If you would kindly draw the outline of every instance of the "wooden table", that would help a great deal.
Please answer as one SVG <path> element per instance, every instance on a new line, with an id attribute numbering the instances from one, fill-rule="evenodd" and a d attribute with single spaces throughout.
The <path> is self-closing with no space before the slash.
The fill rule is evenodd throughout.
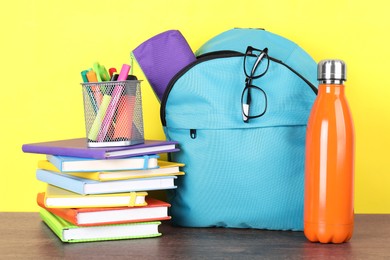
<path id="1" fill-rule="evenodd" d="M 56 259 L 60 258 L 73 259 L 137 259 L 177 259 L 297 259 L 390 259 L 390 215 L 355 215 L 355 232 L 351 241 L 343 244 L 325 244 L 311 243 L 306 240 L 302 232 L 271 231 L 243 229 L 205 228 L 187 228 L 173 227 L 167 222 L 160 226 L 160 231 L 164 234 L 158 238 L 68 244 L 61 242 L 41 220 L 37 213 L 0 213 L 0 259 Z"/>

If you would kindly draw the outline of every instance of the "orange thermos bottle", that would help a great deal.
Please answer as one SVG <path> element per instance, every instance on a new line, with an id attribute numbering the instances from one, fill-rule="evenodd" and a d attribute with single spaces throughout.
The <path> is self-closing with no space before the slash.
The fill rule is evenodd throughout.
<path id="1" fill-rule="evenodd" d="M 313 242 L 330 243 L 342 243 L 347 241 L 352 237 L 354 221 L 354 202 L 353 198 L 354 168 L 354 127 L 349 107 L 344 92 L 346 76 L 346 67 L 344 62 L 340 60 L 324 60 L 318 63 L 318 78 L 319 82 L 318 93 L 311 112 L 308 123 L 306 137 L 304 209 L 304 233 L 307 239 Z"/>

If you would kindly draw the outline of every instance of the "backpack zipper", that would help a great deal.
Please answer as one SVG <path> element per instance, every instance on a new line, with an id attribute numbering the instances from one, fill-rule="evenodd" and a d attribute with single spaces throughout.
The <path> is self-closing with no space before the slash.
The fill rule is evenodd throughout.
<path id="1" fill-rule="evenodd" d="M 195 129 L 190 129 L 190 136 L 192 139 L 196 139 L 197 135 L 197 130 Z"/>
<path id="2" fill-rule="evenodd" d="M 245 54 L 240 52 L 234 51 L 224 50 L 226 51 L 217 51 L 204 54 L 198 56 L 196 61 L 193 62 L 186 66 L 176 74 L 170 81 L 165 91 L 161 101 L 160 116 L 161 121 L 163 126 L 166 126 L 165 110 L 167 99 L 172 88 L 177 80 L 184 74 L 193 67 L 200 63 L 214 59 L 219 58 L 227 58 L 244 56 Z M 309 81 L 291 67 L 283 62 L 272 57 L 268 56 L 269 60 L 280 64 L 286 67 L 300 78 L 311 88 L 313 92 L 317 95 L 318 91 L 316 87 Z M 195 134 L 194 136 L 196 139 L 196 132 L 195 128 L 190 130 L 194 130 Z M 190 135 L 193 136 L 193 134 L 191 131 Z"/>
<path id="3" fill-rule="evenodd" d="M 184 74 L 193 67 L 200 63 L 217 58 L 226 58 L 243 56 L 244 55 L 240 52 L 232 51 L 218 51 L 214 52 L 208 53 L 198 56 L 197 60 L 189 64 L 182 69 L 170 80 L 161 100 L 160 113 L 160 118 L 163 126 L 166 126 L 165 113 L 165 109 L 168 96 L 175 82 Z"/>

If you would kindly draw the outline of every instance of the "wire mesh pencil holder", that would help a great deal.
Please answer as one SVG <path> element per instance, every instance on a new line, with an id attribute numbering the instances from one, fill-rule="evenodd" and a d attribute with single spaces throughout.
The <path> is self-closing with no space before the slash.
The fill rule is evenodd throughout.
<path id="1" fill-rule="evenodd" d="M 125 81 L 111 81 L 95 83 L 81 83 L 83 95 L 85 124 L 88 143 L 88 147 L 101 147 L 124 146 L 139 144 L 144 142 L 144 132 L 142 112 L 142 101 L 141 96 L 140 81 L 136 80 L 129 80 Z"/>

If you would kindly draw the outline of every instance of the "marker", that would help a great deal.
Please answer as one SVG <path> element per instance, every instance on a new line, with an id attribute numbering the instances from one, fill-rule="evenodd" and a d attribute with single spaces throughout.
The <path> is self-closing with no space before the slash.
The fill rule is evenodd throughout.
<path id="1" fill-rule="evenodd" d="M 115 73 L 117 72 L 116 68 L 110 68 L 109 70 L 109 74 L 111 78 L 113 77 L 114 73 Z"/>
<path id="2" fill-rule="evenodd" d="M 95 113 L 96 114 L 98 110 L 98 105 L 95 98 L 92 89 L 91 91 L 91 86 L 87 85 L 85 86 L 85 90 L 87 93 L 91 102 L 92 107 Z M 82 78 L 83 82 L 84 83 L 88 83 L 88 79 L 87 76 L 88 70 L 83 70 L 81 73 Z"/>
<path id="3" fill-rule="evenodd" d="M 112 87 L 108 88 L 105 86 L 100 86 L 102 87 L 95 86 L 96 89 L 98 89 L 98 94 L 99 92 L 101 96 L 100 98 L 101 98 L 100 106 L 98 110 L 97 114 L 91 127 L 88 134 L 88 139 L 92 141 L 96 141 L 98 137 L 99 131 L 101 127 L 102 122 L 105 116 L 106 112 L 111 100 L 111 93 Z M 99 70 L 98 66 L 95 63 L 95 69 Z M 95 72 L 91 75 L 97 75 Z M 104 92 L 104 96 L 100 93 Z M 97 77 L 96 78 L 98 81 Z M 112 125 L 114 124 L 113 122 Z"/>
<path id="4" fill-rule="evenodd" d="M 117 81 L 117 80 L 119 76 L 119 74 L 116 74 L 116 73 L 111 76 L 111 81 Z"/>
<path id="5" fill-rule="evenodd" d="M 82 80 L 84 83 L 88 83 L 88 81 L 87 74 L 89 70 L 84 70 L 81 72 Z"/>
<path id="6" fill-rule="evenodd" d="M 133 127 L 134 109 L 136 101 L 136 96 L 134 95 L 124 95 L 120 97 L 117 113 L 116 122 L 112 138 L 115 140 L 130 140 L 132 136 Z"/>
<path id="7" fill-rule="evenodd" d="M 116 128 L 116 119 L 118 112 L 119 111 L 115 111 L 115 113 L 113 117 L 113 120 L 109 127 L 107 134 L 107 138 L 105 139 L 112 140 L 113 140 L 113 136 Z M 110 81 L 117 81 L 119 74 L 116 73 L 112 75 Z M 112 93 L 112 85 L 110 85 L 110 91 L 108 93 L 110 96 Z"/>
<path id="8" fill-rule="evenodd" d="M 101 65 L 97 62 L 96 61 L 93 65 L 93 70 L 94 70 L 96 74 L 97 82 L 109 81 L 110 79 L 110 77 L 105 67 Z M 100 85 L 100 91 L 103 93 L 105 93 L 105 87 L 104 85 Z"/>
<path id="9" fill-rule="evenodd" d="M 124 89 L 123 85 L 118 84 L 113 89 L 110 102 L 107 108 L 107 110 L 101 125 L 101 128 L 98 134 L 97 139 L 99 142 L 103 141 L 106 135 L 118 105 L 121 96 Z M 118 77 L 118 81 L 125 81 L 127 78 L 128 74 L 130 70 L 130 65 L 124 64 L 123 65 L 120 72 Z"/>
<path id="10" fill-rule="evenodd" d="M 98 82 L 98 79 L 96 74 L 94 70 L 89 70 L 86 74 L 88 81 L 89 82 Z"/>
<path id="11" fill-rule="evenodd" d="M 105 67 L 101 65 L 97 62 L 96 61 L 93 65 L 93 70 L 95 71 L 97 79 L 98 82 L 109 81 L 110 79 L 110 77 Z M 106 92 L 105 87 L 104 85 L 100 85 L 100 90 L 103 94 L 104 93 Z"/>
<path id="12" fill-rule="evenodd" d="M 118 81 L 123 81 L 127 79 L 128 74 L 130 70 L 130 65 L 126 64 L 123 64 L 122 68 L 121 69 L 120 73 L 118 77 Z"/>
<path id="13" fill-rule="evenodd" d="M 108 81 L 110 80 L 110 76 L 105 67 L 106 66 L 101 65 L 97 62 L 96 61 L 93 65 L 93 69 L 95 72 L 97 77 L 97 81 L 99 82 Z"/>
<path id="14" fill-rule="evenodd" d="M 137 89 L 135 89 L 133 93 L 127 93 L 124 95 L 122 95 L 119 101 L 118 108 L 114 116 L 115 126 L 112 139 L 117 140 L 131 140 L 134 136 L 132 133 L 134 129 L 135 125 L 133 127 L 133 121 L 135 110 Z M 126 80 L 137 80 L 137 77 L 133 75 L 128 75 Z M 109 129 L 109 133 L 111 133 L 110 131 Z"/>
<path id="15" fill-rule="evenodd" d="M 91 127 L 89 131 L 88 138 L 89 140 L 96 141 L 97 139 L 100 127 L 106 113 L 108 107 L 110 103 L 111 98 L 112 97 L 108 95 L 104 95 L 101 102 L 98 112 Z"/>
<path id="16" fill-rule="evenodd" d="M 91 88 L 95 99 L 98 106 L 101 104 L 103 95 L 99 87 L 95 85 L 91 86 Z M 98 82 L 97 76 L 95 72 L 96 71 L 91 70 L 87 72 L 86 75 L 88 82 Z"/>

